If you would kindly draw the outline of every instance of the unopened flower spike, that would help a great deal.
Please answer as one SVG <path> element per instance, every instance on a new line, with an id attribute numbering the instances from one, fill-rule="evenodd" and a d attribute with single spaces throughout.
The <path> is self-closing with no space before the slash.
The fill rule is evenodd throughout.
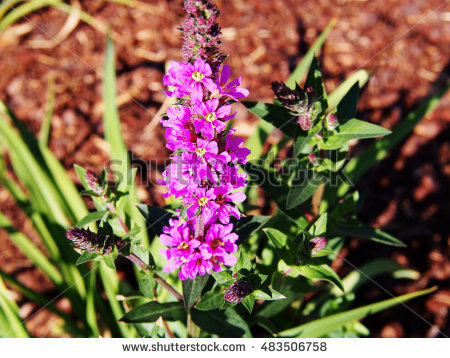
<path id="1" fill-rule="evenodd" d="M 252 289 L 250 284 L 246 279 L 242 279 L 234 282 L 226 291 L 224 297 L 225 300 L 229 302 L 238 303 L 242 302 L 246 296 L 248 296 L 252 291 Z"/>
<path id="2" fill-rule="evenodd" d="M 74 247 L 88 252 L 100 254 L 105 255 L 109 254 L 113 249 L 114 245 L 113 241 L 110 237 L 106 238 L 96 233 L 92 232 L 88 229 L 78 228 L 71 228 L 66 233 L 66 237 L 73 242 Z"/>
<path id="3" fill-rule="evenodd" d="M 291 114 L 297 118 L 296 122 L 298 123 L 302 130 L 307 131 L 313 126 L 314 114 L 314 92 L 311 87 L 307 87 L 303 91 L 299 86 L 294 90 L 290 89 L 287 85 L 282 82 L 273 81 L 271 87 L 277 99 L 285 108 L 289 110 Z"/>

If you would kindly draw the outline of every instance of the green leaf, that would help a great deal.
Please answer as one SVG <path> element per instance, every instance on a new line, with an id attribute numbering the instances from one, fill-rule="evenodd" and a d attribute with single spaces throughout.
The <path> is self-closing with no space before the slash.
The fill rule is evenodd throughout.
<path id="1" fill-rule="evenodd" d="M 94 253 L 85 251 L 85 252 L 82 253 L 76 262 L 76 265 L 80 265 L 89 261 L 98 259 L 101 255 Z"/>
<path id="2" fill-rule="evenodd" d="M 339 313 L 326 317 L 283 331 L 278 334 L 279 337 L 314 338 L 319 338 L 324 336 L 330 332 L 345 325 L 364 318 L 370 315 L 381 311 L 411 299 L 425 295 L 435 291 L 437 287 L 432 287 L 432 288 L 407 294 L 383 301 L 354 309 L 345 312 Z"/>
<path id="3" fill-rule="evenodd" d="M 254 297 L 253 293 L 245 297 L 242 301 L 242 303 L 246 308 L 249 312 L 250 313 L 252 313 L 253 308 L 255 300 L 256 300 L 255 295 Z"/>
<path id="4" fill-rule="evenodd" d="M 327 230 L 327 217 L 328 217 L 327 213 L 325 213 L 318 218 L 314 224 L 310 227 L 309 231 L 312 235 L 316 237 L 325 234 Z"/>
<path id="5" fill-rule="evenodd" d="M 5 338 L 28 338 L 30 337 L 20 315 L 19 308 L 16 303 L 12 298 L 12 294 L 3 283 L 3 281 L 0 276 L 0 337 Z"/>
<path id="6" fill-rule="evenodd" d="M 137 323 L 154 322 L 160 317 L 167 321 L 175 321 L 184 320 L 186 315 L 183 305 L 179 302 L 161 303 L 155 301 L 151 301 L 143 304 L 134 308 L 130 311 L 120 320 L 127 323 Z"/>
<path id="7" fill-rule="evenodd" d="M 308 170 L 303 169 L 305 168 L 299 168 L 298 173 L 298 178 L 293 181 L 292 185 L 289 190 L 287 198 L 286 205 L 288 209 L 293 209 L 307 200 L 312 197 L 314 193 L 323 181 L 322 175 L 314 171 Z"/>
<path id="8" fill-rule="evenodd" d="M 328 138 L 324 144 L 320 144 L 321 149 L 338 149 L 342 146 L 347 142 L 354 139 L 358 139 L 371 138 L 383 136 L 387 135 L 392 132 L 382 127 L 368 122 L 362 121 L 355 119 L 351 119 L 341 125 L 340 124 L 331 137 Z"/>
<path id="9" fill-rule="evenodd" d="M 248 338 L 252 337 L 248 326 L 241 316 L 232 309 L 209 311 L 202 311 L 194 309 L 191 312 L 191 316 L 194 323 L 202 329 L 210 333 L 219 335 L 222 338 L 234 338 L 243 337 Z"/>
<path id="10" fill-rule="evenodd" d="M 139 288 L 143 295 L 148 298 L 153 299 L 154 295 L 153 294 L 153 290 L 154 290 L 156 286 L 156 282 L 153 278 L 148 272 L 140 271 L 137 276 Z"/>
<path id="11" fill-rule="evenodd" d="M 230 271 L 226 270 L 227 271 L 216 272 L 212 272 L 212 275 L 218 284 L 221 285 L 227 286 L 232 284 L 235 280 L 235 279 Z"/>
<path id="12" fill-rule="evenodd" d="M 336 88 L 328 95 L 328 100 L 329 108 L 335 108 L 342 103 L 353 104 L 348 108 L 353 108 L 354 100 L 355 99 L 354 95 L 356 94 L 356 100 L 357 102 L 359 89 L 361 88 L 368 82 L 370 75 L 367 71 L 362 69 L 357 71 L 347 78 Z M 348 96 L 349 92 L 353 92 L 348 99 L 344 101 L 344 98 Z M 349 117 L 346 117 L 346 119 L 353 118 L 355 114 L 354 114 Z M 356 84 L 356 91 L 354 88 Z M 349 99 L 352 98 L 352 100 Z"/>
<path id="13" fill-rule="evenodd" d="M 117 257 L 118 256 L 113 253 L 111 253 L 103 257 L 103 260 L 106 265 L 113 270 L 116 270 L 115 261 L 115 260 Z"/>
<path id="14" fill-rule="evenodd" d="M 146 220 L 147 222 L 147 229 L 151 228 L 154 232 L 158 235 L 162 234 L 163 227 L 169 225 L 169 219 L 173 217 L 173 214 L 161 208 L 143 204 L 138 204 L 137 206 L 139 210 Z"/>
<path id="15" fill-rule="evenodd" d="M 353 224 L 339 224 L 333 228 L 333 234 L 337 236 L 351 236 L 368 239 L 374 241 L 388 245 L 402 247 L 407 247 L 404 243 L 398 239 L 386 233 L 381 230 L 372 227 L 358 222 L 354 222 Z"/>
<path id="16" fill-rule="evenodd" d="M 332 19 L 305 55 L 286 81 L 286 85 L 292 89 L 295 89 L 295 84 L 298 83 L 311 65 L 312 60 L 323 45 L 329 33 L 334 26 L 336 20 Z"/>
<path id="17" fill-rule="evenodd" d="M 257 299 L 268 300 L 275 300 L 286 299 L 286 296 L 285 296 L 272 288 L 266 285 L 262 285 L 259 289 L 252 292 L 253 296 Z"/>
<path id="18" fill-rule="evenodd" d="M 260 230 L 271 218 L 271 216 L 245 216 L 247 217 L 242 217 L 235 223 L 234 227 L 234 231 L 239 237 L 239 242 L 241 242 Z"/>
<path id="19" fill-rule="evenodd" d="M 37 267 L 57 285 L 61 285 L 64 281 L 62 276 L 58 269 L 54 266 L 36 246 L 30 239 L 15 228 L 7 217 L 0 211 L 0 227 L 6 230 L 9 238 L 15 246 L 17 246 L 22 253 Z"/>
<path id="20" fill-rule="evenodd" d="M 359 86 L 356 82 L 346 94 L 342 99 L 337 106 L 337 117 L 340 124 L 342 124 L 351 119 L 355 117 L 357 112 L 357 104 L 359 96 Z"/>
<path id="21" fill-rule="evenodd" d="M 204 294 L 196 306 L 196 310 L 207 311 L 217 309 L 218 309 L 223 306 L 225 302 L 224 297 L 224 293 L 222 292 L 217 292 L 209 291 Z"/>
<path id="22" fill-rule="evenodd" d="M 242 103 L 246 106 L 249 111 L 265 121 L 269 122 L 284 132 L 287 136 L 293 137 L 295 134 L 298 126 L 295 120 L 292 120 L 293 116 L 286 108 L 278 104 L 273 104 L 261 102 L 255 102 L 243 101 Z"/>
<path id="23" fill-rule="evenodd" d="M 333 269 L 329 266 L 325 264 L 309 264 L 301 266 L 295 266 L 294 268 L 304 276 L 311 279 L 316 280 L 324 280 L 329 282 L 335 285 L 340 289 L 344 291 L 343 285 L 340 279 Z"/>
<path id="24" fill-rule="evenodd" d="M 104 216 L 108 211 L 106 210 L 102 211 L 98 211 L 90 213 L 74 225 L 74 227 L 80 228 L 85 226 L 90 223 L 95 221 L 95 222 L 103 218 Z"/>
<path id="25" fill-rule="evenodd" d="M 242 248 L 240 248 L 237 254 L 237 262 L 234 267 L 233 272 L 238 272 L 243 269 L 251 271 L 252 267 L 251 261 L 250 259 L 246 253 Z"/>
<path id="26" fill-rule="evenodd" d="M 267 236 L 270 240 L 275 248 L 280 258 L 290 264 L 294 264 L 296 259 L 296 251 L 291 250 L 289 239 L 287 235 L 280 231 L 273 228 L 268 228 L 264 230 L 264 231 Z"/>
<path id="27" fill-rule="evenodd" d="M 327 99 L 327 95 L 320 70 L 319 62 L 314 54 L 305 84 L 307 86 L 311 86 L 315 93 L 315 100 L 321 103 L 321 111 L 325 111 L 328 107 Z"/>
<path id="28" fill-rule="evenodd" d="M 210 276 L 206 274 L 202 276 L 196 276 L 195 279 L 189 279 L 182 281 L 184 304 L 186 311 L 189 311 L 196 301 L 200 295 L 208 280 Z"/>

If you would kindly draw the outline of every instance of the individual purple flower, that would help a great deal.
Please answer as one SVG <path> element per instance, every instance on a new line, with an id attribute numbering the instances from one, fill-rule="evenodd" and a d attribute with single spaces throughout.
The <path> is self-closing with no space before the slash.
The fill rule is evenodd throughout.
<path id="1" fill-rule="evenodd" d="M 162 244 L 171 248 L 163 249 L 159 252 L 168 260 L 175 259 L 180 259 L 182 258 L 187 259 L 193 254 L 194 250 L 199 247 L 201 243 L 197 240 L 193 239 L 188 225 L 185 223 L 178 226 L 173 226 L 167 231 L 167 234 L 161 234 L 159 238 Z"/>
<path id="2" fill-rule="evenodd" d="M 211 274 L 212 264 L 209 257 L 206 258 L 201 255 L 200 252 L 195 252 L 189 259 L 186 263 L 184 263 L 179 273 L 180 280 L 193 279 L 198 275 L 203 276 L 206 274 Z"/>
<path id="3" fill-rule="evenodd" d="M 205 238 L 205 242 L 198 248 L 203 257 L 215 257 L 214 261 L 222 263 L 227 266 L 232 266 L 236 264 L 237 258 L 231 253 L 237 252 L 238 248 L 235 243 L 238 239 L 238 235 L 232 232 L 233 228 L 232 224 L 225 225 L 217 224 L 212 224 L 208 229 Z"/>
<path id="4" fill-rule="evenodd" d="M 228 83 L 227 83 L 230 77 L 231 73 L 231 69 L 229 65 L 224 65 L 216 82 L 217 87 L 219 92 L 221 96 L 226 96 L 236 101 L 240 98 L 247 97 L 249 93 L 247 89 L 240 87 L 241 83 L 241 77 L 235 79 Z"/>
<path id="5" fill-rule="evenodd" d="M 233 139 L 233 135 L 235 131 L 235 128 L 231 128 L 229 132 L 225 137 L 226 141 L 226 149 L 229 153 L 231 158 L 231 162 L 235 164 L 239 163 L 242 164 L 247 164 L 247 156 L 252 152 L 248 148 L 242 147 L 244 142 L 242 138 L 238 137 Z"/>
<path id="6" fill-rule="evenodd" d="M 211 218 L 215 215 L 219 205 L 215 203 L 216 197 L 214 193 L 214 187 L 207 190 L 204 188 L 196 188 L 190 197 L 186 197 L 184 201 L 186 205 L 191 204 L 187 210 L 187 214 L 189 218 L 195 217 L 198 210 L 201 210 L 202 219 L 204 224 L 210 223 Z"/>
<path id="7" fill-rule="evenodd" d="M 194 121 L 195 130 L 197 133 L 201 132 L 203 136 L 210 140 L 214 139 L 215 131 L 219 133 L 223 131 L 226 127 L 225 121 L 230 119 L 234 117 L 234 114 L 230 116 L 231 105 L 224 105 L 219 108 L 219 100 L 218 98 L 199 103 L 194 109 L 195 113 L 199 116 L 197 120 Z"/>
<path id="8" fill-rule="evenodd" d="M 213 92 L 218 88 L 211 78 L 212 74 L 211 67 L 203 60 L 199 57 L 193 64 L 185 63 L 172 62 L 167 75 L 164 76 L 163 83 L 165 85 L 170 85 L 176 87 L 175 91 L 169 91 L 165 93 L 171 97 L 181 98 L 186 95 L 190 95 L 193 103 L 201 102 L 203 99 L 203 88 L 207 89 L 208 91 Z"/>
<path id="9" fill-rule="evenodd" d="M 214 188 L 214 193 L 216 197 L 215 201 L 219 206 L 218 211 L 218 215 L 219 219 L 222 224 L 228 224 L 230 220 L 230 215 L 233 215 L 236 219 L 240 219 L 241 215 L 239 209 L 234 206 L 233 203 L 241 203 L 246 199 L 246 195 L 240 191 L 233 192 L 235 188 L 230 184 L 222 185 Z"/>
<path id="10" fill-rule="evenodd" d="M 194 152 L 197 156 L 202 158 L 208 161 L 215 158 L 218 152 L 218 149 L 217 142 L 213 141 L 210 141 L 198 138 L 196 142 L 196 148 Z"/>
<path id="11" fill-rule="evenodd" d="M 167 142 L 166 147 L 174 151 L 178 149 L 195 150 L 195 147 L 192 142 L 195 142 L 198 137 L 195 133 L 195 129 L 191 119 L 192 114 L 190 108 L 183 106 L 173 106 L 168 108 L 167 113 L 168 119 L 164 120 L 161 120 L 161 124 L 167 129 L 165 135 Z"/>

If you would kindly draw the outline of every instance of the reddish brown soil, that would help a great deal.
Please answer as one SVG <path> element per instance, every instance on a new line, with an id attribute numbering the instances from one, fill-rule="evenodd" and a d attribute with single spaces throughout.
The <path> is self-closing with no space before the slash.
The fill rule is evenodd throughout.
<path id="1" fill-rule="evenodd" d="M 360 119 L 379 123 L 390 128 L 416 106 L 439 77 L 448 79 L 448 61 L 450 53 L 450 5 L 441 0 L 373 0 L 369 1 L 333 0 L 231 0 L 216 2 L 222 12 L 223 51 L 232 54 L 227 61 L 251 93 L 250 100 L 271 100 L 270 81 L 285 79 L 332 17 L 338 20 L 320 56 L 327 89 L 332 90 L 343 79 L 359 68 L 370 69 L 372 76 L 362 95 L 358 110 Z M 408 243 L 408 248 L 400 249 L 354 240 L 345 248 L 345 258 L 357 266 L 377 257 L 390 257 L 422 274 L 417 281 L 397 280 L 383 276 L 375 280 L 387 290 L 396 295 L 436 285 L 440 288 L 435 294 L 407 303 L 414 312 L 400 306 L 364 320 L 375 337 L 437 337 L 441 331 L 448 335 L 448 311 L 450 304 L 448 249 L 449 236 L 450 118 L 449 95 L 433 114 L 428 116 L 414 129 L 414 133 L 359 183 L 358 188 L 368 195 L 361 217 Z M 41 127 L 48 78 L 53 75 L 56 81 L 56 99 L 50 146 L 74 179 L 73 162 L 100 172 L 108 156 L 108 144 L 103 140 L 101 94 L 101 84 L 105 35 L 81 21 L 72 32 L 52 48 L 50 39 L 57 36 L 67 19 L 67 14 L 48 8 L 29 15 L 0 35 L 0 97 L 36 134 Z M 120 114 L 126 144 L 139 159 L 161 163 L 169 154 L 164 146 L 162 129 L 151 121 L 164 99 L 161 82 L 166 60 L 181 60 L 179 27 L 184 16 L 180 1 L 158 0 L 141 1 L 145 6 L 132 8 L 97 0 L 81 1 L 81 7 L 103 24 L 112 26 L 116 41 Z M 31 287 L 44 292 L 51 290 L 51 285 L 9 241 L 5 232 L 0 231 L 0 267 Z M 0 189 L 0 206 L 17 226 L 38 244 L 39 239 L 4 189 Z M 61 336 L 54 328 L 57 324 L 37 314 L 26 326 L 37 336 Z M 255 128 L 255 119 L 238 107 L 237 127 L 241 136 L 249 136 Z M 375 285 L 369 283 L 360 294 L 358 305 L 390 297 Z M 148 203 L 161 204 L 156 187 L 143 187 L 138 193 Z M 24 318 L 35 308 L 17 294 Z M 346 264 L 337 262 L 341 275 L 352 268 Z M 159 174 L 152 170 L 147 174 L 153 179 Z"/>

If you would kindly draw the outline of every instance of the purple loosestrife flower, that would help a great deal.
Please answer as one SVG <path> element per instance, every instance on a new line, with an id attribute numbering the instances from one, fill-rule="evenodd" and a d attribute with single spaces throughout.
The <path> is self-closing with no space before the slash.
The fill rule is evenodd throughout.
<path id="1" fill-rule="evenodd" d="M 185 204 L 191 204 L 187 210 L 188 217 L 194 217 L 197 211 L 201 210 L 202 219 L 205 224 L 209 223 L 211 219 L 214 215 L 219 206 L 215 201 L 216 197 L 214 193 L 214 187 L 207 190 L 204 188 L 196 188 L 190 197 L 186 197 L 184 201 Z"/>
<path id="2" fill-rule="evenodd" d="M 238 203 L 242 202 L 246 199 L 246 195 L 239 191 L 232 193 L 235 188 L 230 184 L 222 185 L 214 188 L 214 193 L 216 197 L 215 201 L 219 206 L 218 211 L 218 215 L 219 219 L 222 224 L 228 224 L 230 220 L 230 214 L 239 219 L 241 218 L 240 211 L 231 203 Z"/>
<path id="3" fill-rule="evenodd" d="M 198 119 L 194 121 L 195 130 L 197 133 L 201 132 L 203 136 L 210 140 L 214 139 L 215 131 L 219 133 L 223 131 L 226 127 L 225 121 L 233 118 L 234 114 L 230 116 L 231 105 L 226 105 L 219 107 L 219 100 L 218 98 L 199 103 L 194 109 L 195 113 L 199 115 Z"/>
<path id="4" fill-rule="evenodd" d="M 247 97 L 249 93 L 247 89 L 240 87 L 241 83 L 241 77 L 233 80 L 227 84 L 231 74 L 231 69 L 229 65 L 224 65 L 220 73 L 219 79 L 215 81 L 220 95 L 228 97 L 236 101 L 240 98 Z"/>
<path id="5" fill-rule="evenodd" d="M 170 97 L 182 98 L 186 95 L 190 95 L 193 103 L 201 102 L 203 99 L 203 89 L 213 92 L 218 88 L 211 78 L 212 76 L 212 71 L 210 66 L 206 62 L 201 59 L 197 59 L 193 64 L 187 63 L 172 62 L 168 71 L 168 75 L 164 75 L 163 84 L 166 85 L 170 85 L 176 87 L 175 91 L 167 91 L 166 94 Z"/>
<path id="6" fill-rule="evenodd" d="M 178 226 L 173 226 L 164 231 L 167 233 L 160 235 L 160 241 L 166 246 L 171 247 L 168 249 L 163 249 L 159 252 L 166 257 L 166 259 L 170 260 L 174 258 L 189 258 L 193 254 L 194 250 L 200 246 L 200 242 L 196 240 L 191 237 L 190 229 L 186 223 L 184 223 Z"/>
<path id="7" fill-rule="evenodd" d="M 241 214 L 235 204 L 245 200 L 245 194 L 235 190 L 247 186 L 247 175 L 239 170 L 239 165 L 246 163 L 250 150 L 243 147 L 243 139 L 233 138 L 234 128 L 226 131 L 226 121 L 234 117 L 236 113 L 232 113 L 230 103 L 248 95 L 248 90 L 240 87 L 242 79 L 238 78 L 228 82 L 231 72 L 230 67 L 225 64 L 220 71 L 220 65 L 225 57 L 217 48 L 219 30 L 215 20 L 218 14 L 217 8 L 206 0 L 185 0 L 185 7 L 188 13 L 183 25 L 184 35 L 183 53 L 185 62 L 172 62 L 162 84 L 174 87 L 165 94 L 180 99 L 178 103 L 167 110 L 167 116 L 160 122 L 166 129 L 167 148 L 175 152 L 158 183 L 165 186 L 167 190 L 163 197 L 175 196 L 182 199 L 184 210 L 177 211 L 178 220 L 171 219 L 168 226 L 164 228 L 159 240 L 167 247 L 160 252 L 168 261 L 164 267 L 164 272 L 172 272 L 178 269 L 180 280 L 192 279 L 199 275 L 203 275 L 221 271 L 227 266 L 234 266 L 237 260 L 233 254 L 238 250 L 237 244 L 238 235 L 233 232 L 233 226 L 230 222 L 230 216 L 240 219 Z"/>

